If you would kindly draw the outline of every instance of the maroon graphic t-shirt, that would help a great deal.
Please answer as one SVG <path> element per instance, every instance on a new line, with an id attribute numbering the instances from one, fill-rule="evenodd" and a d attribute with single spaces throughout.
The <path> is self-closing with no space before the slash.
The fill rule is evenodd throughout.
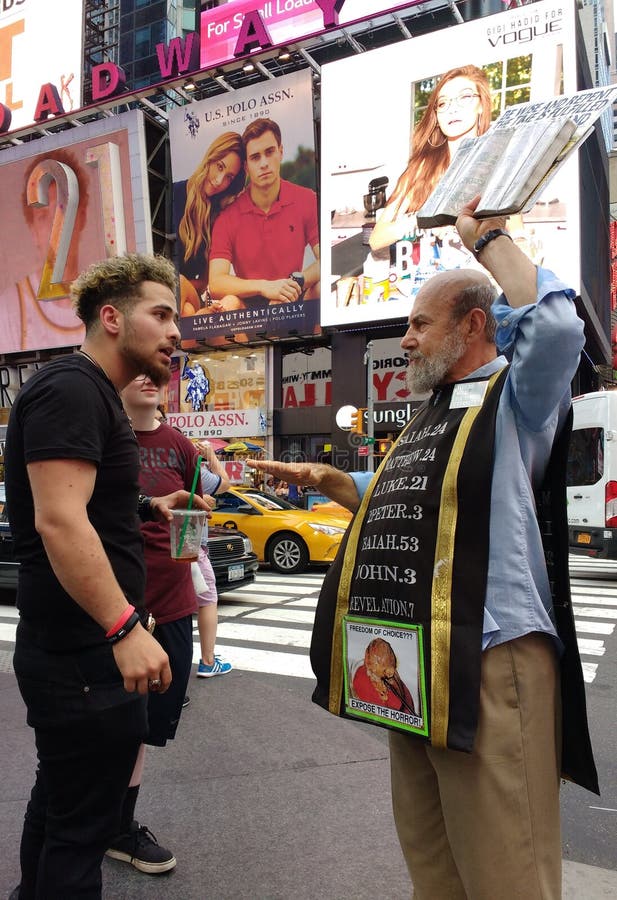
<path id="1" fill-rule="evenodd" d="M 177 620 L 196 611 L 197 605 L 189 563 L 178 563 L 171 560 L 170 547 L 169 524 L 149 521 L 141 526 L 145 544 L 145 558 L 147 570 L 145 604 L 159 624 Z M 140 486 L 143 493 L 149 496 L 163 496 L 181 489 L 191 490 L 198 454 L 196 448 L 186 437 L 164 422 L 155 431 L 136 431 L 140 457 Z M 201 494 L 201 481 L 198 477 L 196 491 Z"/>

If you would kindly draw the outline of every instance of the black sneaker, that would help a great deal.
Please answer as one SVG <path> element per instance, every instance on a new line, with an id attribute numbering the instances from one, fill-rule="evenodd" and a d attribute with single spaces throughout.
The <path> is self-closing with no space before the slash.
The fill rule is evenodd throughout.
<path id="1" fill-rule="evenodd" d="M 119 860 L 129 862 L 139 871 L 149 874 L 158 874 L 166 872 L 174 868 L 177 862 L 173 854 L 168 850 L 158 845 L 156 838 L 147 827 L 133 821 L 130 832 L 116 837 L 106 852 L 107 856 Z"/>
<path id="2" fill-rule="evenodd" d="M 183 701 L 182 706 L 183 709 L 189 706 L 190 702 L 191 702 L 190 697 L 189 695 L 185 696 Z"/>

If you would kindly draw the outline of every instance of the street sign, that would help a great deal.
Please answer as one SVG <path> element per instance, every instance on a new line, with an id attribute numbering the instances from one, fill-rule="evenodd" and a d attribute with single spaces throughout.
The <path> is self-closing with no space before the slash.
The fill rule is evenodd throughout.
<path id="1" fill-rule="evenodd" d="M 358 449 L 358 455 L 361 456 L 368 456 L 369 454 L 369 450 L 368 446 L 359 446 Z"/>
<path id="2" fill-rule="evenodd" d="M 368 437 L 364 437 L 363 441 L 364 445 L 372 445 L 376 442 L 374 437 L 370 437 L 366 436 Z"/>

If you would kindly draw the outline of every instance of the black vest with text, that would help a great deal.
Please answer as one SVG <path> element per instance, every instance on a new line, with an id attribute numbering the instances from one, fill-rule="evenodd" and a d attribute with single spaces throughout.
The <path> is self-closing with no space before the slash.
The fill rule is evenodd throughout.
<path id="1" fill-rule="evenodd" d="M 496 412 L 508 368 L 487 379 L 445 385 L 422 406 L 400 436 L 372 480 L 325 579 L 317 608 L 311 646 L 311 663 L 317 679 L 313 700 L 334 714 L 362 720 L 417 736 L 436 747 L 472 751 L 479 709 L 483 620 L 488 567 L 490 513 Z M 538 503 L 539 523 L 547 555 L 558 631 L 567 649 L 561 664 L 564 695 L 564 775 L 595 791 L 598 787 L 586 725 L 584 689 L 570 605 L 567 563 L 567 526 L 564 551 L 565 465 L 569 428 L 556 443 Z"/>

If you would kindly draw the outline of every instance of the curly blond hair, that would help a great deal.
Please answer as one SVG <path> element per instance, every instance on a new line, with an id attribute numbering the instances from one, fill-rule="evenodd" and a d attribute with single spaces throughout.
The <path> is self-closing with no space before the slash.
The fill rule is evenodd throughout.
<path id="1" fill-rule="evenodd" d="M 107 259 L 94 263 L 79 276 L 71 285 L 71 300 L 76 314 L 84 323 L 87 331 L 98 323 L 98 314 L 102 306 L 109 303 L 124 312 L 141 299 L 141 284 L 147 280 L 167 286 L 175 295 L 177 290 L 177 273 L 171 262 L 163 256 L 134 253 Z"/>

